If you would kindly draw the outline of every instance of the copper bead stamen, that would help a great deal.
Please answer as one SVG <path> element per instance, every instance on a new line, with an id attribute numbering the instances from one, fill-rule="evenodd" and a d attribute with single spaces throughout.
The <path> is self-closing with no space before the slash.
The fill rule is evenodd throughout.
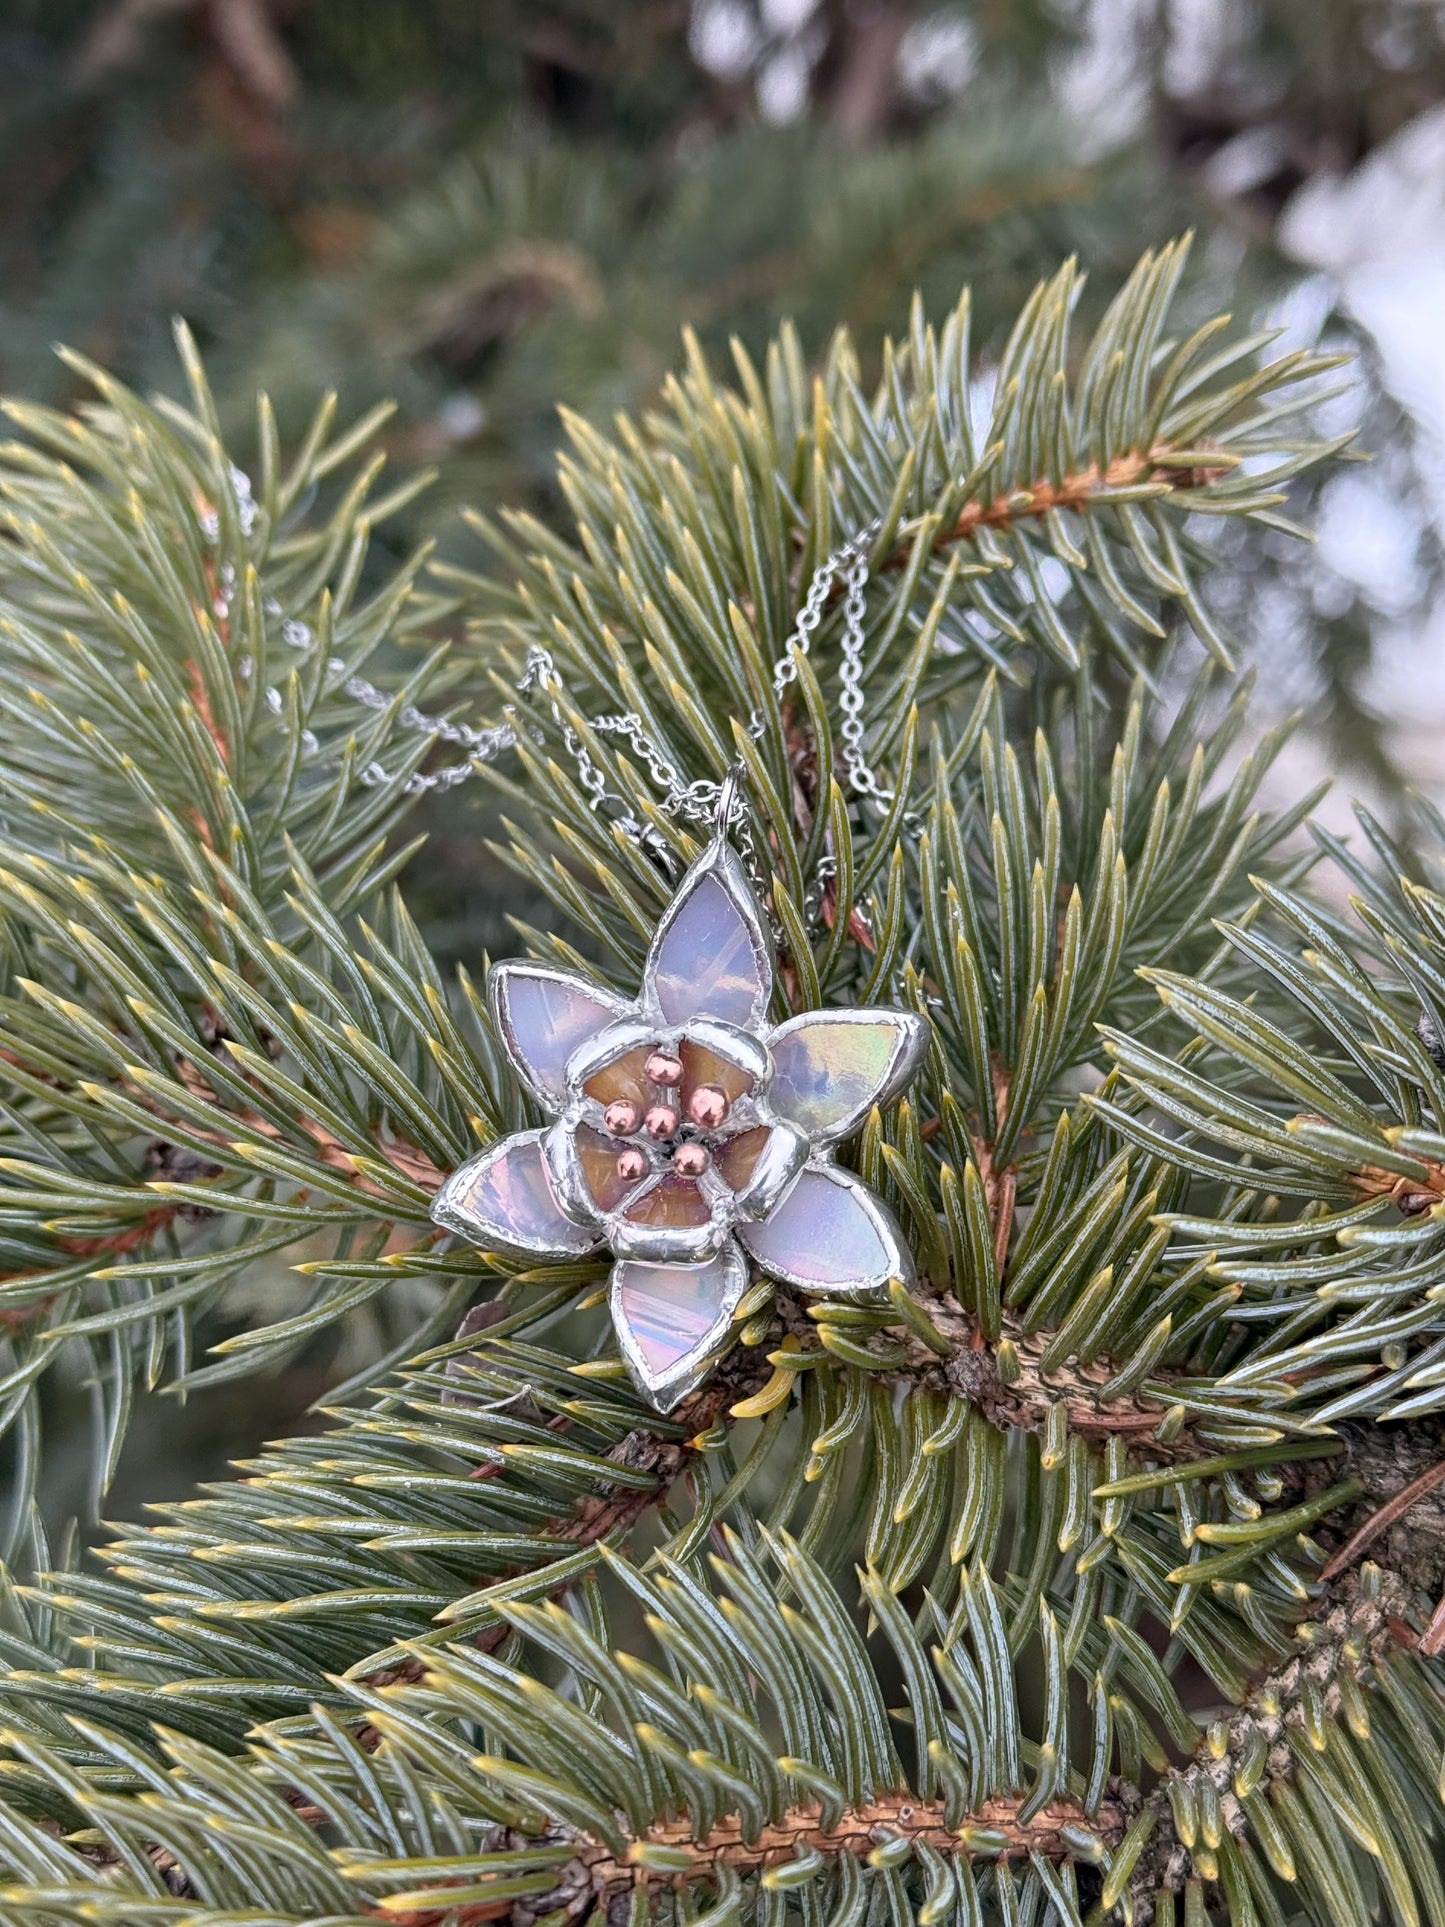
<path id="1" fill-rule="evenodd" d="M 697 1088 L 690 1096 L 688 1106 L 689 1116 L 698 1127 L 707 1130 L 716 1130 L 725 1122 L 729 1111 L 729 1102 L 727 1094 L 719 1085 L 706 1084 Z"/>

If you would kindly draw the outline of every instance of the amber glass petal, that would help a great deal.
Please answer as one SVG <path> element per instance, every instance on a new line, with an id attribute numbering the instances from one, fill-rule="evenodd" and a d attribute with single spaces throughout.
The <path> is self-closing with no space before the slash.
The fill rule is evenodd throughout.
<path id="1" fill-rule="evenodd" d="M 770 1127 L 759 1126 L 737 1133 L 718 1146 L 715 1156 L 715 1167 L 725 1183 L 735 1192 L 741 1189 L 752 1175 L 770 1135 Z"/>
<path id="2" fill-rule="evenodd" d="M 593 1073 L 583 1085 L 586 1094 L 604 1105 L 617 1100 L 629 1101 L 644 1108 L 651 1100 L 651 1089 L 645 1070 L 650 1048 L 638 1046 Z"/>
<path id="3" fill-rule="evenodd" d="M 696 1182 L 668 1173 L 631 1205 L 625 1215 L 630 1223 L 674 1227 L 698 1227 L 707 1223 L 711 1215 L 710 1209 Z"/>
<path id="4" fill-rule="evenodd" d="M 684 1039 L 680 1047 L 680 1055 L 683 1066 L 681 1092 L 684 1108 L 695 1090 L 704 1085 L 715 1085 L 723 1090 L 729 1102 L 733 1103 L 752 1089 L 753 1080 L 749 1073 L 711 1049 L 691 1039 Z"/>
<path id="5" fill-rule="evenodd" d="M 577 1156 L 582 1166 L 588 1190 L 601 1211 L 614 1211 L 638 1184 L 637 1178 L 624 1178 L 618 1173 L 617 1160 L 629 1146 L 584 1124 L 577 1127 L 574 1139 Z"/>

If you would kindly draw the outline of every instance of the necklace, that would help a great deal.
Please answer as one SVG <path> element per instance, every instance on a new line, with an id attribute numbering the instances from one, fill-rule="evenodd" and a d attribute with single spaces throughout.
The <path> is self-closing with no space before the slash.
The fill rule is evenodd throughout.
<path id="1" fill-rule="evenodd" d="M 772 695 L 778 703 L 797 676 L 799 659 L 807 656 L 840 573 L 845 587 L 840 677 L 841 751 L 850 789 L 857 795 L 883 806 L 893 799 L 866 759 L 863 678 L 865 594 L 871 545 L 883 523 L 876 517 L 818 564 L 792 631 L 772 670 Z M 666 846 L 651 827 L 641 822 L 613 795 L 574 727 L 565 719 L 558 697 L 565 692 L 551 654 L 533 645 L 517 688 L 521 694 L 539 690 L 550 698 L 552 715 L 594 811 L 618 805 L 617 825 L 636 840 L 666 855 Z M 413 774 L 404 786 L 409 793 L 452 787 L 517 744 L 517 726 L 509 710 L 503 723 L 476 728 L 428 715 L 410 704 L 399 713 L 400 726 L 468 749 L 466 759 L 438 770 Z M 591 717 L 592 731 L 627 739 L 645 763 L 662 793 L 662 808 L 695 821 L 706 820 L 715 808 L 720 786 L 707 780 L 685 784 L 674 763 L 647 734 L 641 716 L 628 712 Z M 362 677 L 351 677 L 342 692 L 365 707 L 384 710 L 392 699 Z M 361 781 L 373 787 L 392 780 L 383 765 L 374 761 L 361 770 Z M 758 742 L 766 731 L 766 713 L 759 704 L 748 718 L 747 735 Z M 312 638 L 303 624 L 287 623 L 282 632 L 294 646 L 305 646 Z M 266 692 L 277 708 L 282 703 L 279 692 Z"/>
<path id="2" fill-rule="evenodd" d="M 872 1296 L 913 1276 L 910 1255 L 890 1212 L 859 1178 L 836 1164 L 836 1149 L 917 1073 L 928 1045 L 927 1023 L 915 1013 L 886 1007 L 806 1011 L 774 1026 L 767 1017 L 775 985 L 772 943 L 754 882 L 757 866 L 734 768 L 721 781 L 686 784 L 634 715 L 595 718 L 592 729 L 625 737 L 643 755 L 671 813 L 713 825 L 707 847 L 681 878 L 650 945 L 638 992 L 630 998 L 579 972 L 539 961 L 500 962 L 488 974 L 488 997 L 495 1028 L 518 1076 L 549 1122 L 506 1138 L 457 1169 L 440 1188 L 431 1211 L 438 1224 L 499 1255 L 562 1262 L 610 1252 L 609 1305 L 622 1356 L 639 1390 L 660 1410 L 670 1410 L 708 1374 L 724 1346 L 753 1271 L 804 1293 Z M 839 570 L 846 574 L 843 750 L 853 790 L 882 803 L 890 799 L 864 757 L 861 684 L 863 591 L 874 524 L 820 565 L 773 683 L 778 698 L 795 676 Z M 625 810 L 561 712 L 555 665 L 535 650 L 523 683 L 546 690 L 593 809 L 622 806 L 612 821 L 638 841 L 670 854 L 656 831 Z M 757 711 L 747 725 L 755 740 L 766 724 Z"/>

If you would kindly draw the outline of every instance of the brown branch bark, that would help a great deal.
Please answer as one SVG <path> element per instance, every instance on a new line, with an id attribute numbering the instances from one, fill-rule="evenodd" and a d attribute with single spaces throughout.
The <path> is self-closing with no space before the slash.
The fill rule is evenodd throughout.
<path id="1" fill-rule="evenodd" d="M 934 537 L 935 548 L 973 539 L 981 528 L 1007 533 L 1023 521 L 1040 519 L 1057 510 L 1084 511 L 1099 494 L 1115 489 L 1150 485 L 1171 491 L 1194 490 L 1224 476 L 1233 465 L 1231 461 L 1175 466 L 1172 459 L 1182 452 L 1165 443 L 1157 443 L 1147 451 L 1133 450 L 1117 456 L 1102 468 L 1096 461 L 1055 481 L 1044 478 L 986 499 L 974 498 L 963 506 L 953 523 Z M 881 566 L 887 568 L 902 567 L 911 549 L 904 544 L 887 556 Z"/>
<path id="2" fill-rule="evenodd" d="M 939 1358 L 903 1327 L 890 1328 L 890 1336 L 907 1347 L 911 1355 L 904 1372 L 975 1404 L 998 1430 L 1043 1431 L 1050 1410 L 1061 1403 L 1067 1407 L 1070 1430 L 1099 1444 L 1114 1436 L 1137 1437 L 1141 1443 L 1156 1429 L 1166 1409 L 1160 1401 L 1127 1397 L 1105 1401 L 1100 1394 L 1113 1369 L 1107 1361 L 1071 1362 L 1045 1373 L 1040 1361 L 1052 1334 L 1047 1331 L 1029 1332 L 1005 1313 L 1003 1333 L 1017 1352 L 1020 1376 L 1010 1384 L 1000 1373 L 993 1348 L 983 1338 L 974 1319 L 949 1292 L 925 1299 L 923 1307 L 932 1323 L 955 1344 L 950 1357 Z M 1199 1453 L 1191 1427 L 1186 1425 L 1169 1441 L 1147 1438 L 1148 1454 L 1166 1462 L 1185 1461 Z"/>
<path id="3" fill-rule="evenodd" d="M 1445 1460 L 1442 1460 L 1411 1481 L 1392 1496 L 1367 1520 L 1331 1558 L 1320 1574 L 1321 1580 L 1327 1582 L 1334 1579 L 1363 1554 L 1369 1545 L 1396 1520 L 1412 1509 L 1418 1501 L 1445 1481 Z"/>
<path id="4" fill-rule="evenodd" d="M 974 497 L 964 504 L 951 524 L 935 533 L 931 547 L 938 549 L 975 539 L 982 528 L 1006 534 L 1024 522 L 1040 520 L 1057 511 L 1085 512 L 1097 498 L 1113 490 L 1146 486 L 1173 493 L 1203 488 L 1230 472 L 1235 462 L 1221 452 L 1218 460 L 1199 463 L 1180 462 L 1178 457 L 1189 452 L 1158 441 L 1147 450 L 1127 450 L 1104 465 L 1092 461 L 1081 469 L 1065 473 L 1057 482 L 1044 476 L 989 497 Z M 903 568 L 913 551 L 913 542 L 902 541 L 879 561 L 878 570 Z M 842 590 L 835 586 L 834 599 Z"/>
<path id="5" fill-rule="evenodd" d="M 785 1862 L 808 1848 L 835 1860 L 848 1852 L 864 1859 L 889 1835 L 926 1843 L 941 1852 L 971 1857 L 968 1835 L 983 1830 L 1004 1834 L 1006 1844 L 988 1857 L 1019 1858 L 1037 1852 L 1062 1861 L 1074 1856 L 1060 1829 L 1080 1828 L 1115 1846 L 1128 1825 L 1124 1802 L 1112 1797 L 1091 1816 L 1077 1799 L 1053 1800 L 1026 1819 L 1021 1817 L 1025 1794 L 992 1796 L 953 1827 L 945 1821 L 943 1801 L 923 1801 L 907 1791 L 883 1795 L 844 1814 L 833 1828 L 822 1827 L 819 1807 L 808 1803 L 791 1809 L 751 1840 L 745 1837 L 739 1817 L 731 1815 L 701 1839 L 695 1838 L 686 1817 L 650 1828 L 645 1844 L 687 1850 L 694 1864 L 684 1876 L 656 1875 L 594 1842 L 578 1855 L 588 1870 L 594 1895 L 600 1898 L 642 1883 L 694 1878 L 724 1864 L 743 1875 Z"/>
<path id="6" fill-rule="evenodd" d="M 975 1160 L 983 1185 L 986 1205 L 993 1234 L 994 1257 L 998 1276 L 1002 1279 L 1005 1273 L 1016 1202 L 1017 1178 L 1012 1165 L 995 1167 L 993 1142 L 976 1133 L 971 1138 Z M 998 1125 L 1002 1126 L 1007 1115 L 1012 1077 L 995 1065 L 992 1071 L 995 1113 Z"/>
<path id="7" fill-rule="evenodd" d="M 1308 1624 L 1317 1635 L 1286 1661 L 1259 1675 L 1241 1706 L 1228 1721 L 1223 1748 L 1202 1740 L 1188 1764 L 1169 1768 L 1145 1802 L 1156 1816 L 1156 1830 L 1130 1881 L 1136 1918 L 1150 1919 L 1159 1890 L 1180 1891 L 1190 1872 L 1208 1881 L 1217 1878 L 1218 1866 L 1210 1849 L 1198 1843 L 1188 1850 L 1175 1834 L 1168 1788 L 1177 1783 L 1198 1788 L 1207 1780 L 1216 1795 L 1222 1820 L 1231 1833 L 1243 1830 L 1247 1822 L 1233 1783 L 1246 1749 L 1263 1740 L 1267 1762 L 1266 1781 L 1289 1778 L 1292 1750 L 1282 1742 L 1305 1725 L 1307 1694 L 1313 1708 L 1321 1699 L 1329 1720 L 1346 1717 L 1340 1675 L 1368 1675 L 1387 1664 L 1395 1650 L 1424 1650 L 1407 1622 L 1408 1589 L 1395 1573 L 1382 1571 L 1378 1598 L 1366 1595 L 1351 1572 L 1329 1586 L 1315 1603 Z"/>
<path id="8" fill-rule="evenodd" d="M 740 1876 L 756 1874 L 811 1850 L 834 1862 L 848 1854 L 865 1861 L 886 1838 L 908 1838 L 950 1857 L 973 1858 L 971 1837 L 984 1830 L 1005 1836 L 1002 1849 L 990 1842 L 986 1857 L 1016 1859 L 1037 1853 L 1057 1862 L 1075 1857 L 1063 1830 L 1081 1828 L 1114 1849 L 1122 1839 L 1130 1818 L 1130 1803 L 1114 1792 L 1091 1814 L 1076 1799 L 1056 1799 L 1024 1819 L 1025 1794 L 992 1796 L 952 1827 L 946 1820 L 942 1801 L 923 1801 L 907 1792 L 881 1795 L 825 1828 L 816 1805 L 799 1805 L 749 1839 L 736 1815 L 728 1817 L 699 1839 L 686 1818 L 655 1824 L 636 1848 L 661 1847 L 688 1852 L 691 1862 L 686 1872 L 661 1872 L 585 1837 L 553 1893 L 527 1900 L 528 1914 L 559 1912 L 568 1920 L 579 1920 L 600 1904 L 642 1888 L 658 1895 L 680 1884 L 712 1875 L 724 1865 Z M 513 1903 L 486 1901 L 455 1909 L 431 1908 L 384 1915 L 398 1927 L 459 1927 L 511 1913 Z"/>
<path id="9" fill-rule="evenodd" d="M 1427 1178 L 1423 1181 L 1376 1166 L 1363 1166 L 1349 1175 L 1349 1182 L 1361 1198 L 1389 1197 L 1404 1216 L 1423 1215 L 1445 1199 L 1445 1165 L 1431 1160 L 1421 1160 L 1427 1164 Z"/>

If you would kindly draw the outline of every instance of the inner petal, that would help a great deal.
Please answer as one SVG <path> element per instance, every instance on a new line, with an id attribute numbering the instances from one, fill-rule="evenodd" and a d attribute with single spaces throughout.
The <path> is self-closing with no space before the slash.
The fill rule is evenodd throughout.
<path id="1" fill-rule="evenodd" d="M 638 1046 L 597 1070 L 586 1081 L 583 1087 L 586 1094 L 604 1105 L 619 1100 L 629 1101 L 645 1109 L 651 1099 L 649 1082 L 646 1075 L 646 1064 L 652 1049 L 647 1046 Z"/>
<path id="2" fill-rule="evenodd" d="M 754 1081 L 749 1073 L 695 1040 L 684 1038 L 679 1053 L 683 1066 L 681 1092 L 684 1108 L 696 1089 L 704 1085 L 714 1085 L 724 1090 L 730 1105 L 751 1090 Z"/>
<path id="3" fill-rule="evenodd" d="M 637 1184 L 637 1178 L 625 1178 L 618 1172 L 618 1157 L 629 1147 L 626 1143 L 599 1132 L 584 1123 L 576 1128 L 574 1140 L 588 1189 L 600 1210 L 614 1211 Z"/>
<path id="4" fill-rule="evenodd" d="M 717 1146 L 715 1153 L 715 1167 L 724 1182 L 735 1192 L 741 1189 L 751 1177 L 770 1135 L 768 1126 L 757 1126 L 738 1133 Z"/>
<path id="5" fill-rule="evenodd" d="M 674 1227 L 699 1227 L 709 1222 L 711 1211 L 696 1182 L 667 1172 L 654 1187 L 638 1198 L 626 1212 L 626 1218 L 633 1223 Z"/>

